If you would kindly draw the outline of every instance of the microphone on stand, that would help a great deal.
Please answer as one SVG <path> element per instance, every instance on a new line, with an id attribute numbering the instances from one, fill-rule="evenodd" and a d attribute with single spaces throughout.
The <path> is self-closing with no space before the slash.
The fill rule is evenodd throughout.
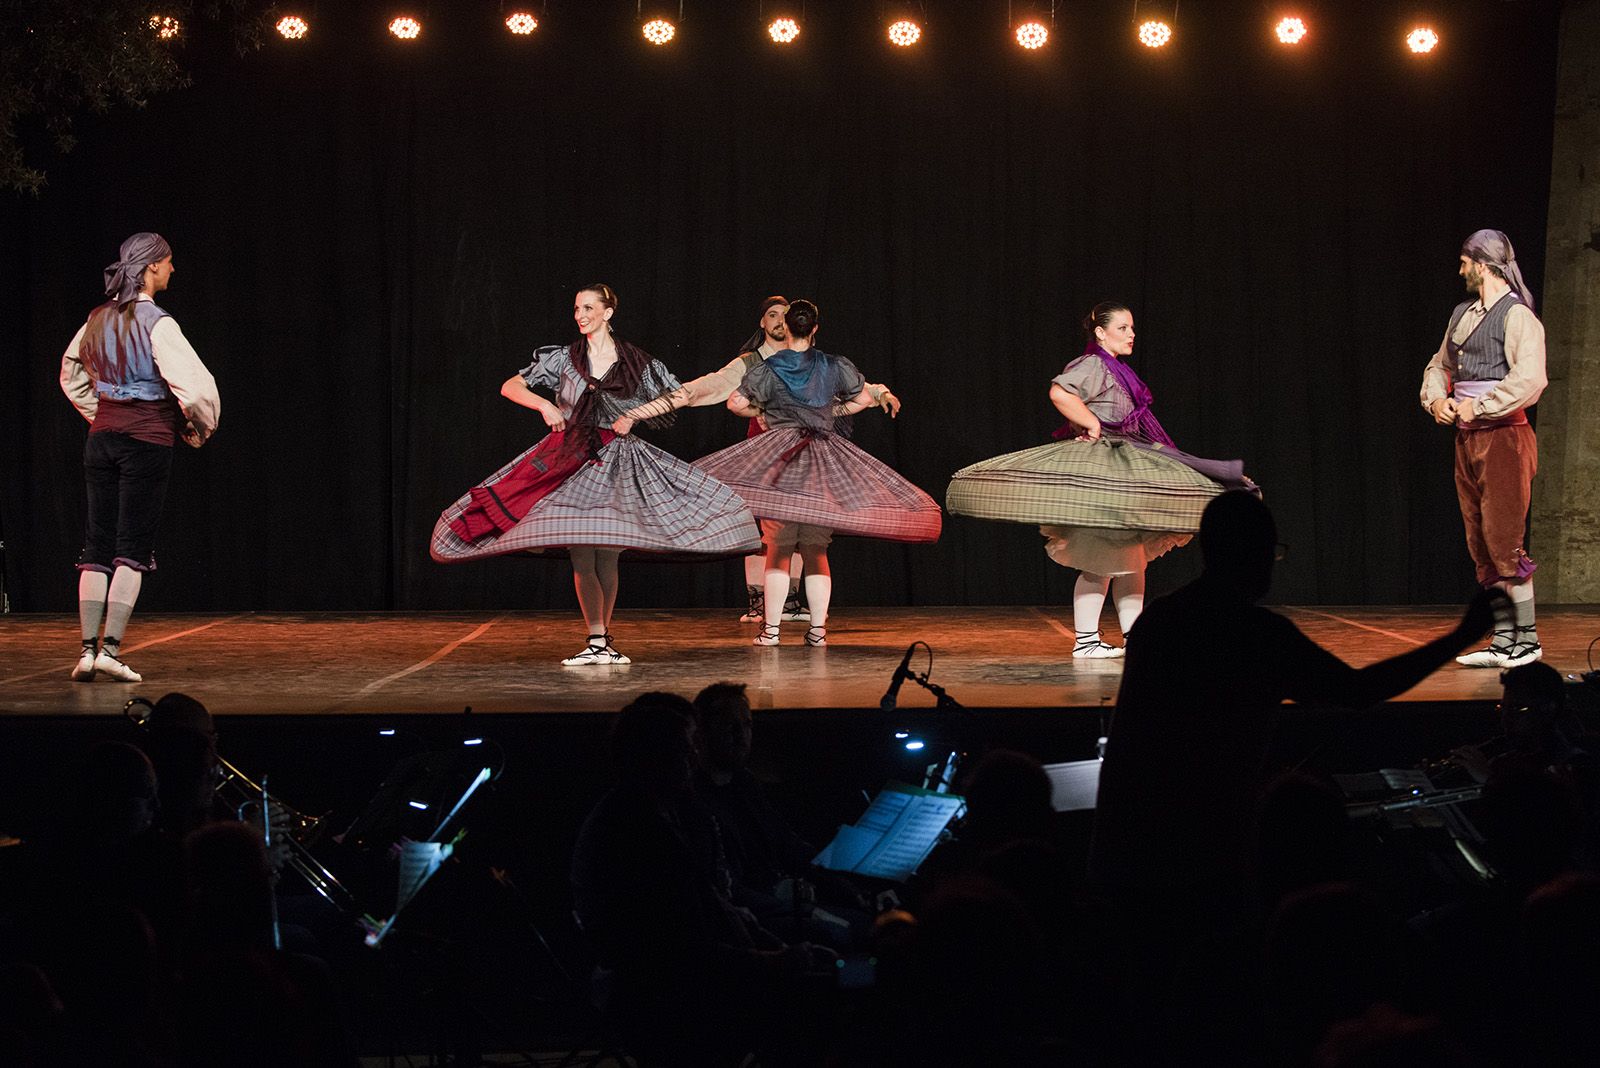
<path id="1" fill-rule="evenodd" d="M 880 702 L 880 710 L 894 710 L 897 706 L 897 695 L 903 683 L 910 675 L 910 662 L 915 648 L 918 643 L 913 642 L 907 649 L 901 662 L 895 671 L 890 684 Z"/>

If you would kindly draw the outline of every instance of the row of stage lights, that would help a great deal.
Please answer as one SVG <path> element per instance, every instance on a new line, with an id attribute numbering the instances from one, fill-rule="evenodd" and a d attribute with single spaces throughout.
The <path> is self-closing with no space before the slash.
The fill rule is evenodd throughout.
<path id="1" fill-rule="evenodd" d="M 1171 22 L 1153 17 L 1137 24 L 1136 35 L 1140 45 L 1153 49 L 1167 47 L 1174 39 L 1175 31 Z M 1050 27 L 1037 18 L 1018 22 L 1013 29 L 1016 43 L 1029 52 L 1046 46 L 1050 37 Z M 910 48 L 921 41 L 924 29 L 916 19 L 900 18 L 886 24 L 887 41 L 897 48 Z M 1273 28 L 1277 43 L 1290 48 L 1301 45 L 1311 33 L 1307 22 L 1299 16 L 1283 16 Z M 677 24 L 662 15 L 641 22 L 641 34 L 652 46 L 668 45 L 677 35 Z M 794 17 L 786 15 L 775 18 L 767 25 L 767 34 L 776 45 L 792 45 L 801 35 L 801 25 Z M 1408 31 L 1403 41 L 1411 53 L 1424 54 L 1434 51 L 1441 37 L 1431 26 L 1417 25 Z M 415 15 L 399 15 L 388 22 L 388 32 L 399 41 L 415 41 L 421 37 L 424 23 Z M 508 33 L 521 37 L 531 36 L 540 26 L 539 18 L 529 10 L 513 10 L 503 21 Z M 310 34 L 310 23 L 303 15 L 291 14 L 281 17 L 274 28 L 284 40 L 300 41 Z M 181 34 L 181 23 L 171 16 L 153 15 L 148 23 L 161 40 L 173 40 Z"/>

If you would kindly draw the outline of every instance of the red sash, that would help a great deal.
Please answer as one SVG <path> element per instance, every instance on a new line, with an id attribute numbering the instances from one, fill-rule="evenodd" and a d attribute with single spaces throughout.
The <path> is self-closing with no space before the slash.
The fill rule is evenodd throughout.
<path id="1" fill-rule="evenodd" d="M 562 450 L 564 432 L 551 432 L 510 472 L 492 485 L 479 485 L 469 490 L 470 502 L 461 515 L 449 521 L 450 528 L 461 538 L 470 544 L 490 535 L 502 534 L 511 529 L 541 500 L 550 494 L 581 468 L 589 460 L 575 450 Z M 610 429 L 600 429 L 599 434 L 602 447 L 616 436 Z"/>

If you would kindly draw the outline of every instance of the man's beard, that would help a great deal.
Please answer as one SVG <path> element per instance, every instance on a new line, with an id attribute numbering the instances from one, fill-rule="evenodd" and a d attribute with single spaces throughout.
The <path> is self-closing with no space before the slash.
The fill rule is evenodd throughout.
<path id="1" fill-rule="evenodd" d="M 786 331 L 781 327 L 767 330 L 767 335 L 770 340 L 774 342 L 781 342 L 786 340 Z"/>

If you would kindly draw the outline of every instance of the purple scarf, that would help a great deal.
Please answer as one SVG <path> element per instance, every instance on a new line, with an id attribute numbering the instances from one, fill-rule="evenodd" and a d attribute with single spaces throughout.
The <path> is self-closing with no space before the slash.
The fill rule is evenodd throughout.
<path id="1" fill-rule="evenodd" d="M 1147 386 L 1124 361 L 1112 355 L 1095 342 L 1090 342 L 1083 354 L 1100 356 L 1120 387 L 1128 394 L 1134 405 L 1133 410 L 1120 422 L 1101 421 L 1102 431 L 1142 441 L 1172 447 L 1176 445 L 1150 410 L 1153 397 Z M 1069 421 L 1052 435 L 1057 439 L 1076 437 L 1083 431 Z"/>

